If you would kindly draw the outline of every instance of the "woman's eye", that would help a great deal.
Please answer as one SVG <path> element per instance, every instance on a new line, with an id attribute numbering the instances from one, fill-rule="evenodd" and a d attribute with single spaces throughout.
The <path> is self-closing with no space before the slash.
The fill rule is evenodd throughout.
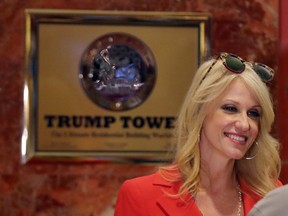
<path id="1" fill-rule="evenodd" d="M 260 114 L 258 110 L 250 110 L 249 112 L 248 110 L 248 114 L 247 112 L 248 116 L 255 118 L 261 117 L 260 116 Z"/>
<path id="2" fill-rule="evenodd" d="M 222 106 L 222 108 L 224 111 L 233 112 L 237 112 L 238 111 L 236 107 L 234 106 L 229 105 L 226 105 Z"/>

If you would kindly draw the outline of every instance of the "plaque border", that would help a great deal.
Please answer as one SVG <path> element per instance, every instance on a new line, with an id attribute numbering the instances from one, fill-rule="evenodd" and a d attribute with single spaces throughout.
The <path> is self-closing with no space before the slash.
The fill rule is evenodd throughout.
<path id="1" fill-rule="evenodd" d="M 171 27 L 178 27 L 199 28 L 198 54 L 198 65 L 210 55 L 211 45 L 211 15 L 207 13 L 179 12 L 153 12 L 113 11 L 77 10 L 41 9 L 25 9 L 25 15 L 26 19 L 25 50 L 24 87 L 23 91 L 24 119 L 21 141 L 21 162 L 24 164 L 31 161 L 109 161 L 143 163 L 165 162 L 172 159 L 172 154 L 160 152 L 147 151 L 143 152 L 124 152 L 110 153 L 90 151 L 68 151 L 64 150 L 54 151 L 41 151 L 37 149 L 37 99 L 38 89 L 36 84 L 39 74 L 37 70 L 38 42 L 37 28 L 44 23 L 80 25 L 114 25 L 132 25 L 150 27 L 160 26 Z"/>

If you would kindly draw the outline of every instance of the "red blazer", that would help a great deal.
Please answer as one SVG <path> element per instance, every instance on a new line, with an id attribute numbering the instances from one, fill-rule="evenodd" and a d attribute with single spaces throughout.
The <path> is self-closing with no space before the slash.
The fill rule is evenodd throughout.
<path id="1" fill-rule="evenodd" d="M 161 176 L 158 171 L 154 174 L 147 176 L 140 177 L 125 181 L 121 187 L 119 191 L 115 209 L 114 216 L 183 216 L 187 215 L 192 216 L 202 216 L 197 206 L 194 202 L 193 199 L 189 199 L 189 201 L 184 201 L 178 198 L 173 198 L 166 195 L 165 191 L 171 194 L 176 194 L 181 184 L 182 183 L 175 183 L 164 180 Z M 243 191 L 242 195 L 244 204 L 244 215 L 246 216 L 251 209 L 254 205 L 261 197 L 251 192 L 244 183 L 240 181 L 240 186 L 242 191 Z M 252 194 L 252 196 L 248 196 L 247 194 Z M 278 185 L 281 185 L 280 181 Z"/>

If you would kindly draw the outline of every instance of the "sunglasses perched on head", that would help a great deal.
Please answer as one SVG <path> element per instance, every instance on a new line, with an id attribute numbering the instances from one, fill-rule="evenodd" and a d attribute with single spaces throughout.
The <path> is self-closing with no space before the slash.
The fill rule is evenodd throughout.
<path id="1" fill-rule="evenodd" d="M 203 81 L 207 75 L 211 70 L 218 60 L 220 58 L 222 62 L 225 67 L 230 71 L 234 73 L 238 74 L 242 73 L 245 69 L 246 65 L 245 63 L 249 63 L 256 74 L 260 77 L 263 82 L 267 82 L 272 80 L 274 75 L 274 70 L 266 65 L 259 63 L 253 63 L 247 62 L 238 56 L 234 54 L 228 53 L 221 53 L 215 60 L 210 67 L 205 75 L 202 80 Z"/>

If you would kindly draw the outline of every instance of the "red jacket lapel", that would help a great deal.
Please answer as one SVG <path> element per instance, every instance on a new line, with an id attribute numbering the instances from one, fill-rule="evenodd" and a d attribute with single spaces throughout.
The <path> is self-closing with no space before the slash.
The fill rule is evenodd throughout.
<path id="1" fill-rule="evenodd" d="M 195 204 L 194 200 L 190 198 L 187 199 L 183 198 L 175 198 L 168 195 L 166 194 L 177 194 L 178 191 L 180 186 L 181 186 L 182 182 L 169 182 L 165 180 L 161 177 L 160 173 L 158 172 L 155 176 L 153 183 L 154 187 L 161 187 L 162 192 L 163 190 L 163 195 L 159 197 L 156 201 L 157 206 L 163 211 L 164 215 L 168 216 L 181 216 L 190 215 L 197 216 L 201 216 L 201 214 L 198 209 L 198 208 Z"/>

